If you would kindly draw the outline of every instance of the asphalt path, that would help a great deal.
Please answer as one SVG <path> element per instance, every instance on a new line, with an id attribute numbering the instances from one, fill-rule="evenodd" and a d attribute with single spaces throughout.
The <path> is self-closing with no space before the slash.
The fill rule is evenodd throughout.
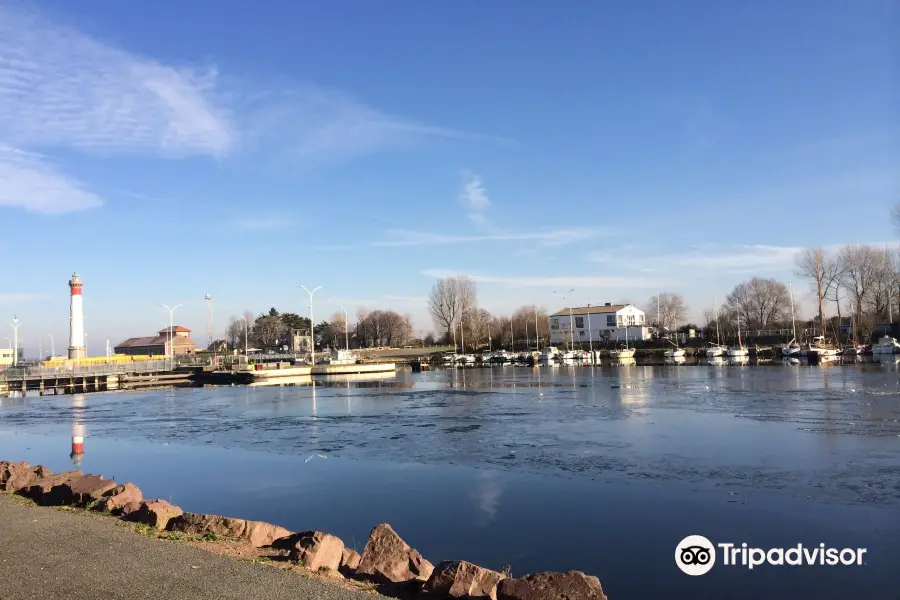
<path id="1" fill-rule="evenodd" d="M 217 555 L 183 543 L 147 537 L 117 525 L 113 519 L 99 518 L 24 504 L 0 493 L 0 598 L 27 600 L 163 599 L 216 600 L 236 599 L 299 600 L 372 600 L 382 596 L 351 591 L 332 584 L 268 566 Z"/>

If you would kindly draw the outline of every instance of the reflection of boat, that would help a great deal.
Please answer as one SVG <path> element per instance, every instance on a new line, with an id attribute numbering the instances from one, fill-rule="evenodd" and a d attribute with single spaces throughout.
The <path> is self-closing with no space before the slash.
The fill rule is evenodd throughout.
<path id="1" fill-rule="evenodd" d="M 738 355 L 736 356 L 728 356 L 728 363 L 731 365 L 744 365 L 749 364 L 749 355 Z"/>
<path id="2" fill-rule="evenodd" d="M 877 344 L 873 345 L 872 350 L 873 355 L 887 355 L 900 353 L 900 345 L 895 338 L 886 335 L 879 339 Z"/>
<path id="3" fill-rule="evenodd" d="M 370 373 L 348 374 L 335 374 L 319 376 L 315 376 L 305 375 L 257 380 L 247 384 L 252 387 L 269 386 L 307 386 L 312 385 L 314 378 L 317 384 L 323 382 L 327 385 L 330 383 L 343 383 L 366 382 L 384 381 L 392 379 L 396 376 L 396 373 L 386 372 L 374 372 Z"/>
<path id="4" fill-rule="evenodd" d="M 612 363 L 613 366 L 629 366 L 636 365 L 636 358 L 624 357 L 626 358 L 619 358 Z"/>
<path id="5" fill-rule="evenodd" d="M 879 353 L 877 354 L 873 354 L 873 361 L 883 364 L 900 364 L 900 354 Z"/>
<path id="6" fill-rule="evenodd" d="M 672 357 L 666 356 L 665 361 L 668 364 L 682 364 L 686 362 L 686 359 L 684 355 L 684 350 L 681 350 L 681 355 L 677 355 Z"/>
<path id="7" fill-rule="evenodd" d="M 715 355 L 711 356 L 708 356 L 708 364 L 714 366 L 722 366 L 727 364 L 725 358 L 719 355 Z"/>

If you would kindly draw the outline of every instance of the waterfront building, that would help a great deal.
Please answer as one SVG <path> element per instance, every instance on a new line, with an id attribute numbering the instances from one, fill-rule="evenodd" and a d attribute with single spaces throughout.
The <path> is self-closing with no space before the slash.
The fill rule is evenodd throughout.
<path id="1" fill-rule="evenodd" d="M 12 366 L 15 356 L 15 350 L 12 348 L 2 348 L 0 351 L 0 367 L 5 367 Z"/>
<path id="2" fill-rule="evenodd" d="M 627 339 L 639 341 L 650 339 L 650 331 L 643 311 L 630 304 L 622 304 L 614 305 L 607 303 L 603 305 L 565 308 L 550 315 L 549 320 L 551 344 L 565 344 L 573 340 L 576 345 L 592 342 L 618 341 L 625 343 L 627 328 Z"/>
<path id="3" fill-rule="evenodd" d="M 161 330 L 154 336 L 129 338 L 113 348 L 116 354 L 131 355 L 145 355 L 164 356 L 168 354 L 170 339 L 175 355 L 191 354 L 195 353 L 195 343 L 190 337 L 191 329 L 176 325 L 172 327 Z"/>

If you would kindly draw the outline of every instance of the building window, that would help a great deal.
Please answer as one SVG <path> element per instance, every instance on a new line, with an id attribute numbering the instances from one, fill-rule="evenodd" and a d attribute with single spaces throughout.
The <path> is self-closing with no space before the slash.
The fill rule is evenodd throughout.
<path id="1" fill-rule="evenodd" d="M 575 317 L 575 326 L 580 329 L 584 329 L 584 318 L 582 317 Z"/>
<path id="2" fill-rule="evenodd" d="M 614 315 L 607 315 L 607 326 L 610 327 L 615 327 L 616 325 L 616 316 Z"/>

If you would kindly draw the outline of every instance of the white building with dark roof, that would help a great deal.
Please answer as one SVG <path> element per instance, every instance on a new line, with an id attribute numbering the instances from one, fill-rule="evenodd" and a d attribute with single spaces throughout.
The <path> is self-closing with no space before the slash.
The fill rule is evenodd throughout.
<path id="1" fill-rule="evenodd" d="M 551 344 L 567 344 L 572 340 L 577 347 L 582 343 L 612 341 L 625 342 L 627 329 L 627 340 L 646 340 L 650 338 L 650 330 L 643 311 L 630 304 L 606 305 L 565 308 L 549 315 L 550 340 Z"/>

